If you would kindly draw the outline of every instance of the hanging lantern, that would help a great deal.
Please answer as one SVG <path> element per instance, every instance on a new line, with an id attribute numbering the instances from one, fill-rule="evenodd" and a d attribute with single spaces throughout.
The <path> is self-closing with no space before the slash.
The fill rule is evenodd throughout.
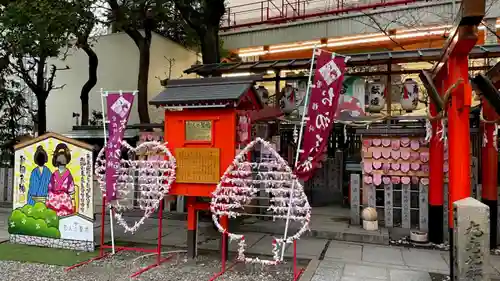
<path id="1" fill-rule="evenodd" d="M 261 85 L 260 84 L 256 90 L 257 94 L 261 97 L 262 102 L 265 104 L 267 104 L 269 96 L 269 92 L 268 91 L 264 86 Z"/>
<path id="2" fill-rule="evenodd" d="M 407 78 L 404 83 L 402 89 L 400 102 L 401 106 L 406 112 L 410 112 L 416 109 L 416 108 L 418 104 L 418 100 L 419 90 L 417 82 L 411 79 L 412 78 Z"/>
<path id="3" fill-rule="evenodd" d="M 295 108 L 296 100 L 296 92 L 294 88 L 289 84 L 288 84 L 282 89 L 281 94 L 282 96 L 280 102 L 280 106 L 282 110 L 285 114 L 289 114 L 292 113 Z"/>
<path id="4" fill-rule="evenodd" d="M 375 81 L 368 83 L 368 109 L 369 111 L 374 113 L 378 113 L 384 108 L 385 104 L 385 85 L 379 80 L 375 80 Z"/>

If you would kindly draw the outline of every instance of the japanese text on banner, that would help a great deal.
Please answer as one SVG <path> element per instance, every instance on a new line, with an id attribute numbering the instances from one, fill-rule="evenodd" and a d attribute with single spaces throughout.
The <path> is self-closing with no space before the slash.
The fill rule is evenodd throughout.
<path id="1" fill-rule="evenodd" d="M 314 77 L 314 82 L 311 88 L 310 100 L 307 112 L 308 119 L 305 125 L 303 137 L 303 146 L 297 163 L 295 172 L 299 178 L 306 180 L 312 176 L 314 171 L 320 163 L 326 151 L 329 137 L 334 125 L 334 119 L 337 109 L 345 71 L 345 62 L 344 57 L 337 56 L 332 58 L 332 54 L 328 52 L 319 50 Z"/>
<path id="2" fill-rule="evenodd" d="M 134 93 L 125 93 L 121 94 L 117 93 L 111 93 L 106 96 L 107 108 L 107 115 L 109 123 L 108 132 L 109 130 L 109 138 L 106 147 L 106 200 L 109 202 L 116 199 L 116 188 L 115 184 L 116 180 L 116 172 L 120 165 L 121 149 L 121 143 L 123 139 L 126 127 L 134 98 Z"/>

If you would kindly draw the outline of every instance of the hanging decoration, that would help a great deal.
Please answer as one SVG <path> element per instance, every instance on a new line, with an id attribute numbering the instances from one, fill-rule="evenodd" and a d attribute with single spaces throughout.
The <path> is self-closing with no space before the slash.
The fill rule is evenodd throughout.
<path id="1" fill-rule="evenodd" d="M 291 84 L 286 84 L 284 88 L 282 89 L 281 94 L 282 96 L 280 100 L 280 106 L 284 113 L 289 114 L 293 112 L 293 111 L 296 107 L 296 91 Z"/>
<path id="2" fill-rule="evenodd" d="M 256 90 L 257 94 L 259 95 L 261 99 L 264 104 L 268 104 L 269 94 L 268 89 L 261 85 L 259 85 Z"/>
<path id="3" fill-rule="evenodd" d="M 385 85 L 378 79 L 376 79 L 372 82 L 368 83 L 368 110 L 373 113 L 380 113 L 380 112 L 385 106 Z"/>
<path id="4" fill-rule="evenodd" d="M 357 117 L 365 115 L 365 90 L 366 86 L 364 78 L 356 76 L 345 76 L 344 78 L 339 107 L 338 106 L 336 119 L 341 119 L 347 114 L 352 117 Z"/>
<path id="5" fill-rule="evenodd" d="M 237 240 L 239 246 L 237 260 L 249 263 L 258 263 L 268 265 L 274 265 L 279 263 L 283 260 L 283 256 L 280 252 L 286 245 L 298 239 L 308 230 L 311 214 L 311 208 L 302 186 L 286 162 L 273 148 L 272 144 L 258 137 L 246 146 L 235 158 L 223 175 L 216 189 L 213 193 L 210 207 L 214 223 L 220 232 L 227 233 L 230 241 Z M 266 216 L 271 216 L 273 220 L 281 219 L 287 221 L 287 226 L 290 221 L 298 222 L 300 227 L 297 233 L 288 236 L 286 230 L 283 237 L 274 239 L 272 246 L 273 260 L 245 257 L 246 242 L 244 236 L 240 234 L 230 233 L 220 224 L 219 219 L 223 216 L 234 218 L 245 214 L 245 207 L 262 191 L 268 194 L 270 198 Z M 266 150 L 268 155 L 265 160 L 258 162 L 252 162 L 248 157 L 248 153 L 258 146 L 262 144 L 261 151 Z"/>
<path id="6" fill-rule="evenodd" d="M 338 56 L 328 52 L 319 50 L 320 53 L 317 60 L 317 64 L 311 91 L 310 100 L 307 111 L 308 118 L 304 128 L 303 143 L 302 151 L 300 153 L 295 172 L 301 179 L 306 180 L 312 177 L 314 170 L 320 166 L 320 162 L 324 159 L 324 155 L 327 148 L 328 141 L 335 122 L 335 116 L 339 102 L 340 94 L 342 86 L 346 63 L 346 58 Z"/>
<path id="7" fill-rule="evenodd" d="M 129 145 L 126 141 L 122 141 L 121 144 L 119 162 L 116 168 L 116 199 L 109 203 L 114 209 L 115 217 L 118 223 L 125 228 L 125 232 L 130 232 L 134 233 L 144 222 L 148 218 L 157 210 L 161 201 L 167 195 L 170 188 L 175 179 L 176 167 L 176 161 L 166 145 L 155 141 L 144 142 L 135 148 Z M 107 175 L 106 173 L 107 161 L 105 155 L 106 151 L 104 147 L 99 153 L 96 162 L 95 175 L 104 195 L 106 192 Z M 143 216 L 131 226 L 125 221 L 122 215 L 124 211 L 132 209 L 134 200 L 137 200 L 139 207 L 143 212 Z M 154 160 L 150 159 L 146 160 L 136 160 L 139 155 L 150 155 L 159 156 Z"/>
<path id="8" fill-rule="evenodd" d="M 410 78 L 407 78 L 404 83 L 402 89 L 400 103 L 403 109 L 407 112 L 411 112 L 417 108 L 418 104 L 418 100 L 419 90 L 417 82 Z"/>
<path id="9" fill-rule="evenodd" d="M 492 135 L 492 144 L 496 151 L 497 150 L 498 152 L 497 143 L 498 127 L 497 123 L 500 122 L 500 118 L 493 120 L 487 120 L 484 116 L 483 112 L 483 108 L 481 108 L 480 115 L 480 121 L 485 124 L 494 124 L 494 127 Z M 489 141 L 486 130 L 483 130 L 483 140 L 482 145 L 484 148 Z"/>
<path id="10" fill-rule="evenodd" d="M 432 125 L 429 119 L 426 119 L 425 124 L 426 132 L 425 139 L 424 139 L 426 143 L 429 143 L 431 140 L 433 135 L 432 130 Z"/>
<path id="11" fill-rule="evenodd" d="M 440 137 L 440 141 L 444 142 L 442 143 L 447 143 L 447 119 L 443 118 L 440 120 L 441 124 L 441 128 L 437 133 Z"/>

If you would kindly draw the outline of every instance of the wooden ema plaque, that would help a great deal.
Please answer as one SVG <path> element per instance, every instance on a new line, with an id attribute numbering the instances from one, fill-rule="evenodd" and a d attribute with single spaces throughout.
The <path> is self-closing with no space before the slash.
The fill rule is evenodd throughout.
<path id="1" fill-rule="evenodd" d="M 219 148 L 177 148 L 175 151 L 175 156 L 177 161 L 176 182 L 179 183 L 189 183 L 212 184 L 217 184 L 220 179 L 220 152 Z"/>

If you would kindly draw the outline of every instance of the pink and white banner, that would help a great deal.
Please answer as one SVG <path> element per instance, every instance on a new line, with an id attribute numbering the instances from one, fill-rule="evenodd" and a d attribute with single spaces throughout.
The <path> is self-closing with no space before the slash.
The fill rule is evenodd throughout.
<path id="1" fill-rule="evenodd" d="M 338 105 L 345 71 L 345 58 L 339 56 L 333 57 L 332 53 L 320 50 L 316 50 L 319 52 L 316 63 L 316 68 L 314 76 L 314 84 L 311 85 L 311 91 L 307 114 L 308 119 L 304 128 L 302 150 L 299 157 L 295 172 L 299 178 L 306 180 L 313 176 L 313 172 L 319 165 L 325 154 L 330 135 L 334 125 L 334 120 Z"/>
<path id="2" fill-rule="evenodd" d="M 109 135 L 106 147 L 106 201 L 110 202 L 116 199 L 116 173 L 120 165 L 121 151 L 121 143 L 123 139 L 126 127 L 128 121 L 134 98 L 134 93 L 110 93 L 106 96 L 107 108 L 107 116 L 109 123 L 108 127 Z"/>

